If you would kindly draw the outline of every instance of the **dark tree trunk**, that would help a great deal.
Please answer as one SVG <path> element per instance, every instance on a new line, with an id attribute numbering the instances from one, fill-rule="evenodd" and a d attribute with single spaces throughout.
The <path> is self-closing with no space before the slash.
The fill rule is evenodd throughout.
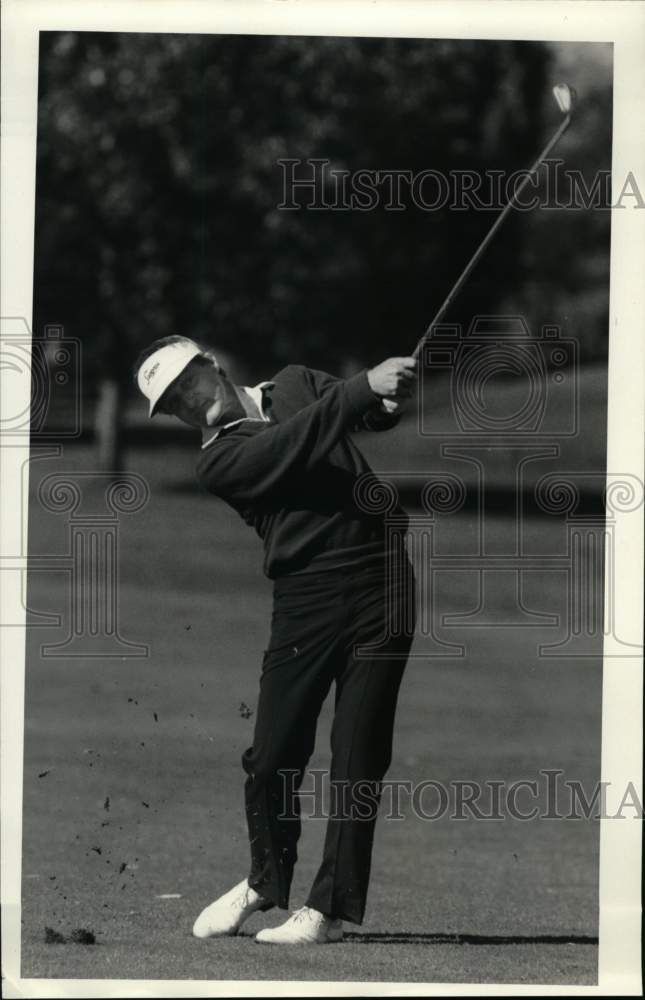
<path id="1" fill-rule="evenodd" d="M 123 394 L 121 382 L 114 378 L 104 378 L 99 383 L 94 425 L 98 464 L 101 471 L 121 472 L 123 465 L 122 442 L 122 426 Z"/>

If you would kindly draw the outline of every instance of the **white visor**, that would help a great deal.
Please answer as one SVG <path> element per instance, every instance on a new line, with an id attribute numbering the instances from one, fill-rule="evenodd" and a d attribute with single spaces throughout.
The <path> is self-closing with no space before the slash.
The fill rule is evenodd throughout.
<path id="1" fill-rule="evenodd" d="M 149 400 L 149 416 L 153 417 L 158 401 L 169 386 L 181 373 L 193 358 L 203 353 L 200 347 L 190 340 L 185 340 L 166 345 L 149 356 L 140 367 L 137 376 L 138 385 L 141 391 Z"/>

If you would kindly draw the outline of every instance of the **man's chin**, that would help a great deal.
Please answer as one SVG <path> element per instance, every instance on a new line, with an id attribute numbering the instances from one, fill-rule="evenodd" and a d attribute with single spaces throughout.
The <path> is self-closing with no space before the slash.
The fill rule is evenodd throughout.
<path id="1" fill-rule="evenodd" d="M 212 427 L 218 423 L 222 414 L 222 407 L 220 402 L 216 400 L 206 411 L 204 419 L 207 426 Z"/>

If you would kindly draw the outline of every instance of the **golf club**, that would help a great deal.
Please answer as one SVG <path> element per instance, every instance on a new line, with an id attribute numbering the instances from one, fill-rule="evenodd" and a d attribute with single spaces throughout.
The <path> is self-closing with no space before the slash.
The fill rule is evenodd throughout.
<path id="1" fill-rule="evenodd" d="M 453 302 L 496 233 L 518 200 L 521 193 L 531 178 L 563 135 L 571 122 L 576 92 L 566 84 L 557 84 L 553 89 L 553 95 L 561 113 L 565 116 L 554 134 L 530 168 L 497 218 L 466 266 L 417 344 L 411 356 L 419 358 L 423 345 L 431 330 L 440 322 L 448 308 Z"/>

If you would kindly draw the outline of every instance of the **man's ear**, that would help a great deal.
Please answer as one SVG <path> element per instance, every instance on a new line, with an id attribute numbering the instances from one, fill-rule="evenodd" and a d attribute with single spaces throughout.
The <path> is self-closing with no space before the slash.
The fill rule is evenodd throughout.
<path id="1" fill-rule="evenodd" d="M 224 374 L 222 369 L 213 351 L 207 350 L 202 352 L 202 357 L 207 358 L 214 366 L 219 373 Z"/>
<path id="2" fill-rule="evenodd" d="M 211 350 L 207 350 L 202 352 L 202 356 L 210 360 L 214 365 L 218 373 L 223 377 L 228 378 L 227 373 L 223 367 L 219 363 L 215 354 Z"/>

